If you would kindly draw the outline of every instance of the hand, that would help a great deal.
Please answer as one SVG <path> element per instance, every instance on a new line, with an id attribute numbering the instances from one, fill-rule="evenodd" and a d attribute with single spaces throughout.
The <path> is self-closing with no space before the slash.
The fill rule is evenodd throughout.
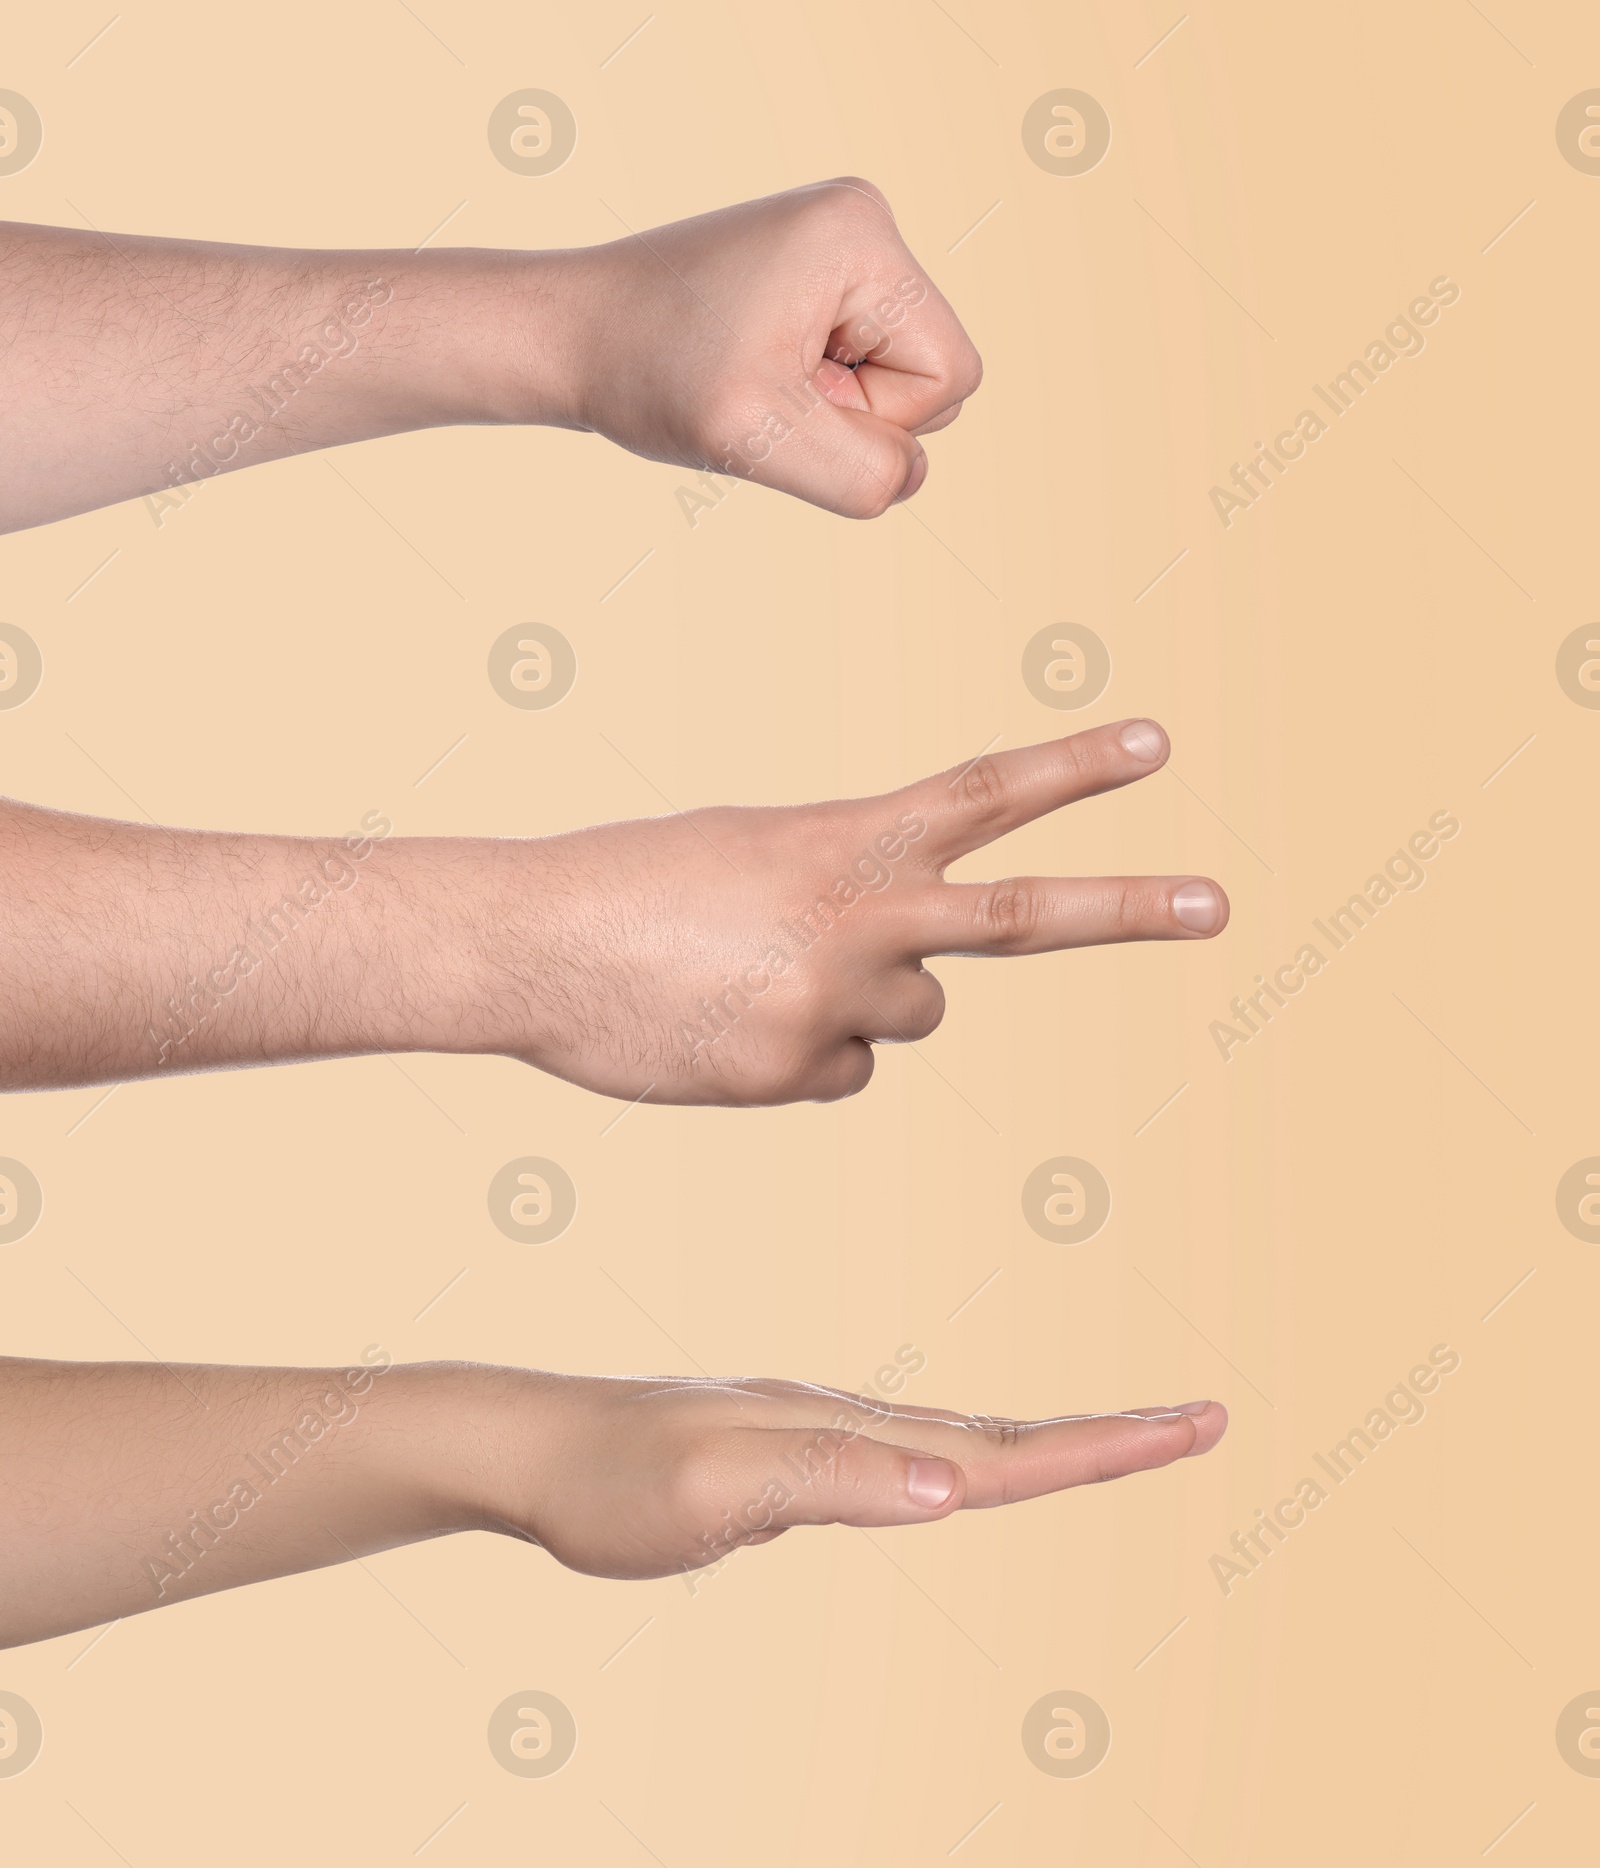
<path id="1" fill-rule="evenodd" d="M 374 1344 L 354 1367 L 321 1369 L 0 1360 L 0 1576 L 0 1648 L 50 1637 L 236 1586 L 327 1566 L 457 1531 L 492 1530 L 539 1544 L 570 1568 L 620 1579 L 687 1573 L 799 1524 L 890 1525 L 921 1522 L 1151 1468 L 1210 1450 L 1227 1426 L 1218 1403 L 1025 1423 L 882 1403 L 840 1391 L 789 1382 L 590 1378 L 465 1363 L 396 1364 Z"/>
<path id="2" fill-rule="evenodd" d="M 507 1372 L 500 1409 L 487 1525 L 538 1544 L 570 1569 L 610 1578 L 635 1579 L 693 1572 L 747 1545 L 763 1544 L 800 1525 L 890 1526 L 934 1522 L 960 1510 L 992 1507 L 1163 1466 L 1210 1451 L 1227 1427 L 1227 1410 L 1216 1402 L 1026 1422 L 874 1401 L 845 1391 L 789 1381 L 573 1378 Z"/>
<path id="3" fill-rule="evenodd" d="M 158 522 L 183 507 L 196 483 L 259 462 L 378 436 L 449 424 L 532 423 L 593 429 L 650 458 L 757 479 L 844 515 L 871 517 L 920 486 L 927 462 L 917 438 L 947 424 L 979 383 L 980 361 L 953 313 L 902 242 L 886 204 L 872 184 L 845 177 L 711 213 L 594 248 L 552 252 L 435 248 L 419 251 L 271 249 L 0 222 L 0 400 L 6 405 L 8 448 L 0 458 L 0 533 L 145 493 Z"/>
<path id="4" fill-rule="evenodd" d="M 0 896 L 0 932 L 11 990 L 0 996 L 0 1088 L 66 1087 L 162 1073 L 378 1052 L 447 1051 L 506 1054 L 621 1100 L 752 1106 L 846 1097 L 869 1081 L 875 1044 L 921 1040 L 941 1021 L 945 995 L 922 961 L 936 954 L 1019 955 L 1115 941 L 1208 938 L 1227 924 L 1228 902 L 1216 883 L 1190 876 L 944 882 L 945 867 L 1035 817 L 1157 771 L 1169 748 L 1155 723 L 1131 720 L 1039 746 L 987 756 L 884 797 L 784 808 L 716 808 L 533 839 L 399 838 L 376 812 L 343 840 L 246 836 L 102 822 L 0 800 L 0 863 L 13 885 Z"/>
<path id="5" fill-rule="evenodd" d="M 952 422 L 981 379 L 981 360 L 954 313 L 905 245 L 884 197 L 871 183 L 846 176 L 672 223 L 576 256 L 572 274 L 580 311 L 578 422 L 648 458 L 753 479 L 845 516 L 870 519 L 918 491 L 928 461 L 918 439 Z"/>
<path id="6" fill-rule="evenodd" d="M 491 844 L 500 876 L 491 887 L 475 1016 L 485 1035 L 462 1048 L 502 1050 L 579 1084 L 627 1100 L 752 1106 L 843 1097 L 863 1089 L 873 1071 L 873 1045 L 923 1039 L 941 1022 L 945 993 L 921 962 L 930 955 L 1018 955 L 1129 940 L 1210 938 L 1227 925 L 1228 901 L 1217 883 L 1196 877 L 1032 878 L 955 885 L 942 880 L 947 865 L 1045 813 L 1146 777 L 1165 763 L 1170 747 L 1159 725 L 1135 719 L 1025 749 L 995 753 L 883 797 L 777 809 L 724 808 L 602 826 L 548 839 Z"/>

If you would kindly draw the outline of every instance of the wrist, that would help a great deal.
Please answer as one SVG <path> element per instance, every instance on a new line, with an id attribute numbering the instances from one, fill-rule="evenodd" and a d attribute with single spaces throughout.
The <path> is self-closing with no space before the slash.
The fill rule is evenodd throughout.
<path id="1" fill-rule="evenodd" d="M 400 838 L 376 845 L 362 876 L 352 950 L 342 959 L 352 977 L 364 1050 L 527 1055 L 538 1048 L 542 943 L 549 937 L 527 871 L 528 842 L 517 838 Z"/>
<path id="2" fill-rule="evenodd" d="M 538 1542 L 537 1525 L 544 1520 L 549 1506 L 544 1483 L 552 1468 L 551 1441 L 564 1395 L 580 1384 L 547 1372 L 503 1365 L 458 1364 L 453 1412 L 455 1452 L 441 1508 L 470 1517 L 470 1527 Z"/>
<path id="3" fill-rule="evenodd" d="M 498 1528 L 502 1462 L 497 1424 L 504 1378 L 521 1372 L 462 1362 L 430 1362 L 379 1366 L 361 1403 L 366 1429 L 358 1456 L 359 1474 L 351 1477 L 371 1498 L 391 1500 L 379 1515 L 407 1525 L 411 1536 L 444 1535 L 460 1531 Z"/>
<path id="4" fill-rule="evenodd" d="M 448 966 L 441 1003 L 442 1021 L 433 1022 L 438 1047 L 460 1054 L 515 1056 L 527 1060 L 539 1054 L 545 1044 L 553 962 L 562 936 L 558 918 L 569 897 L 549 888 L 541 867 L 540 840 L 516 838 L 445 839 L 435 858 L 440 867 L 437 892 L 449 902 Z"/>
<path id="5" fill-rule="evenodd" d="M 402 268 L 396 297 L 413 313 L 437 404 L 429 419 L 437 423 L 522 424 L 582 427 L 589 334 L 581 284 L 586 272 L 582 253 L 460 249 L 418 255 Z"/>
<path id="6" fill-rule="evenodd" d="M 345 980 L 359 1047 L 362 1051 L 468 1053 L 494 1048 L 485 1041 L 490 1011 L 484 970 L 486 958 L 485 839 L 410 837 L 375 843 L 351 893 L 349 936 L 335 963 Z"/>

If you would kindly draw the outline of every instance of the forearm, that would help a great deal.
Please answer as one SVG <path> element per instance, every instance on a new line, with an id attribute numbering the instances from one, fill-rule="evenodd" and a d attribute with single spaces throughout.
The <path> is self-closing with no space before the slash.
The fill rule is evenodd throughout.
<path id="1" fill-rule="evenodd" d="M 319 839 L 196 832 L 78 817 L 0 799 L 0 942 L 7 956 L 6 991 L 0 995 L 0 1089 L 54 1088 L 172 1072 L 386 1051 L 494 1048 L 479 977 L 493 913 L 485 894 L 498 846 L 485 839 L 389 839 L 387 820 L 372 812 L 346 837 Z"/>
<path id="2" fill-rule="evenodd" d="M 34 525 L 134 496 L 187 487 L 222 472 L 304 451 L 433 425 L 508 421 L 572 425 L 584 324 L 573 287 L 580 256 L 463 249 L 438 251 L 305 251 L 215 244 L 0 223 L 0 404 L 5 410 L 0 466 L 0 532 Z"/>
<path id="3" fill-rule="evenodd" d="M 312 1569 L 448 1532 L 482 1528 L 537 1545 L 570 1569 L 619 1579 L 685 1575 L 799 1525 L 892 1526 L 933 1522 L 960 1508 L 987 1508 L 1150 1469 L 1208 1451 L 1226 1428 L 1226 1411 L 1212 1401 L 1033 1422 L 999 1421 L 784 1380 L 586 1377 L 464 1363 L 394 1366 L 375 1345 L 352 1370 L 0 1361 L 0 1647 L 41 1639 L 219 1589 Z M 877 1379 L 896 1387 L 926 1359 L 908 1344 Z"/>
<path id="4" fill-rule="evenodd" d="M 330 1565 L 406 1543 L 488 1524 L 482 1463 L 499 1390 L 519 1373 L 455 1364 L 390 1365 L 386 1352 L 373 1348 L 349 1370 L 0 1360 L 0 1647 L 37 1640 L 241 1584 Z"/>

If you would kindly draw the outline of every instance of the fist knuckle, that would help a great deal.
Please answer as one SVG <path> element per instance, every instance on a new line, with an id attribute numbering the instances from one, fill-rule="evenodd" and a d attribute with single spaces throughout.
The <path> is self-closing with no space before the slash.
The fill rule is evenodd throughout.
<path id="1" fill-rule="evenodd" d="M 875 1056 L 869 1044 L 852 1039 L 845 1043 L 828 1061 L 815 1064 L 805 1072 L 805 1088 L 789 1100 L 806 1100 L 821 1104 L 835 1102 L 857 1094 L 865 1088 L 873 1073 Z"/>
<path id="2" fill-rule="evenodd" d="M 855 1046 L 849 1051 L 830 1083 L 816 1100 L 828 1102 L 842 1100 L 860 1093 L 871 1079 L 875 1066 L 874 1054 L 870 1046 L 863 1044 Z"/>
<path id="3" fill-rule="evenodd" d="M 887 199 L 882 190 L 868 178 L 853 173 L 834 177 L 829 193 L 837 199 L 835 204 L 849 211 L 867 211 L 875 214 L 888 209 Z"/>
<path id="4" fill-rule="evenodd" d="M 925 990 L 916 1007 L 908 1016 L 907 1035 L 918 1042 L 929 1035 L 941 1024 L 946 1008 L 946 1000 L 942 985 L 929 976 Z"/>
<path id="5" fill-rule="evenodd" d="M 864 520 L 880 518 L 894 502 L 896 487 L 884 481 L 873 467 L 863 467 L 841 492 L 837 503 L 840 516 Z"/>
<path id="6" fill-rule="evenodd" d="M 787 1035 L 770 1056 L 763 1074 L 763 1101 L 771 1105 L 829 1101 L 844 1093 L 835 1087 L 841 1065 L 835 1042 L 818 1029 L 831 1011 L 827 993 L 820 984 L 806 983 L 802 1005 L 792 1009 Z"/>
<path id="7" fill-rule="evenodd" d="M 850 503 L 849 517 L 879 518 L 893 505 L 907 479 L 908 463 L 899 445 L 885 435 L 873 445 L 860 460 L 845 495 Z"/>

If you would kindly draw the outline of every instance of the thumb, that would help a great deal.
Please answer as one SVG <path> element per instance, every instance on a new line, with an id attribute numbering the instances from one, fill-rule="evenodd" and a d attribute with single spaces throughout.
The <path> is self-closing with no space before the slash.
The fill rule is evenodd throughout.
<path id="1" fill-rule="evenodd" d="M 928 459 L 919 441 L 902 427 L 871 412 L 851 372 L 830 361 L 823 362 L 814 380 L 821 394 L 753 476 L 845 518 L 875 518 L 916 492 L 926 477 Z"/>
<path id="2" fill-rule="evenodd" d="M 763 1468 L 771 1473 L 772 1529 L 829 1524 L 872 1527 L 937 1521 L 961 1507 L 967 1494 L 963 1470 L 951 1460 L 868 1438 L 858 1431 L 834 1428 L 761 1430 L 751 1436 L 752 1473 Z"/>

